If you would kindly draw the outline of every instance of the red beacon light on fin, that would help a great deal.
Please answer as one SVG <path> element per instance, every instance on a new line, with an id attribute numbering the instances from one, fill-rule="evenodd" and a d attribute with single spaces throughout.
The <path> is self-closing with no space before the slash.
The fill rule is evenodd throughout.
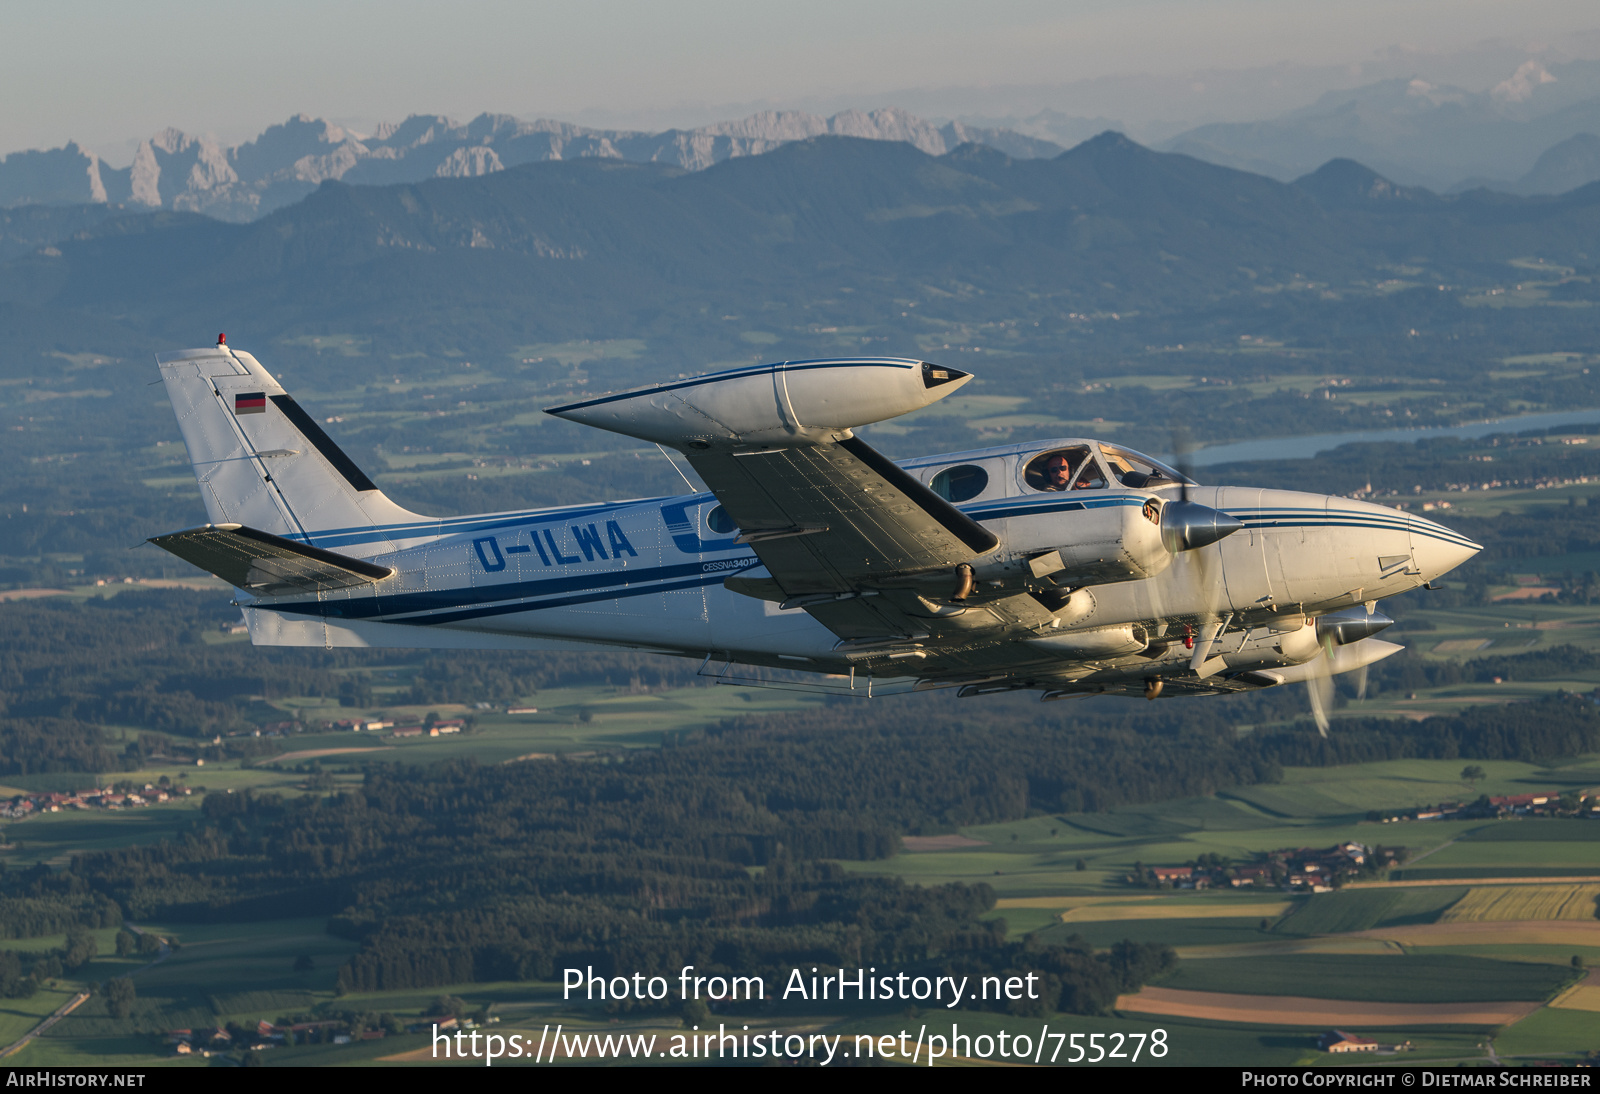
<path id="1" fill-rule="evenodd" d="M 221 348 L 226 345 L 226 333 L 218 333 L 216 345 Z"/>

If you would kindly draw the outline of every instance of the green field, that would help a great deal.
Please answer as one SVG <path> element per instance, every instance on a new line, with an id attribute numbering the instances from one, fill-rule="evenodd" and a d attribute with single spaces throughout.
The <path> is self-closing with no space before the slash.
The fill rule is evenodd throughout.
<path id="1" fill-rule="evenodd" d="M 1342 815 L 1363 817 L 1370 811 L 1392 811 L 1444 801 L 1470 800 L 1481 794 L 1501 795 L 1522 793 L 1554 786 L 1580 788 L 1600 774 L 1590 766 L 1546 767 L 1513 761 L 1479 761 L 1487 776 L 1472 786 L 1460 782 L 1461 762 L 1423 759 L 1388 761 L 1341 768 L 1288 768 L 1280 784 L 1240 788 L 1225 792 L 1223 797 L 1287 818 L 1330 818 Z M 1391 832 L 1385 842 L 1404 842 L 1399 834 Z"/>
<path id="2" fill-rule="evenodd" d="M 1600 825 L 1572 823 L 1556 819 L 1531 818 L 1501 822 L 1484 826 L 1462 836 L 1462 841 L 1473 842 L 1560 843 L 1572 842 L 1590 843 L 1594 852 L 1600 855 Z"/>
<path id="3" fill-rule="evenodd" d="M 1492 945 L 1433 947 L 1412 955 L 1274 952 L 1341 932 L 1432 922 L 1467 893 L 1466 884 L 1413 888 L 1359 888 L 1298 898 L 1290 913 L 1263 926 L 1259 913 L 1226 914 L 1285 899 L 1277 890 L 1153 891 L 1131 888 L 1124 879 L 1135 865 L 1179 864 L 1211 852 L 1237 862 L 1276 848 L 1322 846 L 1345 840 L 1403 846 L 1422 862 L 1406 872 L 1464 879 L 1523 871 L 1600 872 L 1584 822 L 1550 821 L 1373 823 L 1365 813 L 1461 796 L 1460 761 L 1407 760 L 1337 768 L 1287 769 L 1276 786 L 1093 814 L 1047 815 L 960 830 L 979 845 L 844 864 L 853 871 L 893 874 L 918 883 L 983 882 L 1003 897 L 1153 900 L 1171 907 L 1172 915 L 1118 919 L 1059 922 L 1062 905 L 997 909 L 1013 937 L 1082 938 L 1100 948 L 1126 938 L 1198 950 L 1212 960 L 1186 959 L 1164 986 L 1258 994 L 1294 994 L 1403 1002 L 1542 999 L 1566 979 L 1571 953 L 1600 959 L 1584 947 Z M 164 1057 L 148 1030 L 268 1019 L 313 1010 L 387 1010 L 411 1021 L 442 988 L 338 999 L 333 992 L 335 972 L 355 944 L 327 934 L 321 918 L 267 923 L 150 925 L 172 933 L 181 944 L 167 961 L 151 968 L 103 955 L 78 975 L 99 981 L 134 969 L 139 1001 L 128 1020 L 113 1019 L 98 996 L 17 1057 L 21 1065 L 85 1061 L 144 1065 Z M 347 734 L 298 737 L 293 748 L 380 746 L 385 752 L 325 757 L 321 764 L 339 782 L 359 780 L 361 759 L 418 760 L 471 754 L 488 763 L 538 752 L 584 752 L 658 743 L 664 727 L 693 728 L 735 712 L 787 708 L 814 699 L 782 693 L 692 687 L 645 697 L 592 688 L 541 694 L 539 716 L 485 717 L 475 735 L 399 744 Z M 63 813 L 9 825 L 10 862 L 64 861 L 74 850 L 117 847 L 179 834 L 198 819 L 195 799 L 114 814 Z M 1327 1064 L 1313 1049 L 1314 1031 L 1063 1017 L 1075 1029 L 1166 1028 L 1182 1038 L 1188 1062 Z M 552 984 L 455 985 L 472 1005 L 493 1005 L 509 1029 L 564 1012 Z M 1487 761 L 1483 790 L 1499 793 L 1577 786 L 1597 769 L 1594 758 L 1558 766 Z M 422 1038 L 403 1037 L 344 1046 L 312 1045 L 267 1053 L 272 1065 L 367 1063 L 423 1046 Z M 223 764 L 188 770 L 189 781 L 236 789 L 251 786 L 299 793 L 306 778 L 293 759 L 282 767 Z M 0 1026 L 20 1034 L 67 996 L 8 1001 Z M 1468 1037 L 1427 1032 L 1439 1060 L 1482 1059 Z M 62 944 L 60 938 L 9 941 L 7 948 L 37 952 Z M 1001 1016 L 971 1015 L 974 1026 L 1014 1022 Z M 113 931 L 96 932 L 102 955 L 112 953 Z M 301 954 L 313 957 L 313 972 L 292 971 Z M 1400 1038 L 1390 1029 L 1377 1035 L 1385 1044 Z"/>
<path id="4" fill-rule="evenodd" d="M 1494 1043 L 1496 1053 L 1502 1058 L 1537 1058 L 1552 1055 L 1580 1054 L 1600 1050 L 1600 1021 L 1594 1013 L 1585 1011 L 1544 1008 L 1508 1028 L 1497 1036 Z"/>
<path id="5" fill-rule="evenodd" d="M 1499 887 L 1474 888 L 1458 903 L 1446 911 L 1441 920 L 1447 922 L 1469 922 L 1547 919 L 1582 921 L 1594 921 L 1600 906 L 1600 886 L 1587 885 L 1547 886 L 1522 885 Z"/>
<path id="6" fill-rule="evenodd" d="M 1540 866 L 1496 865 L 1460 865 L 1434 864 L 1431 859 L 1427 865 L 1394 870 L 1391 874 L 1392 881 L 1438 881 L 1456 879 L 1467 881 L 1490 881 L 1500 879 L 1583 878 L 1600 877 L 1600 867 L 1562 863 Z M 1457 860 L 1462 856 L 1453 856 L 1450 861 Z"/>
<path id="7" fill-rule="evenodd" d="M 1074 935 L 1080 936 L 1097 948 L 1106 948 L 1122 940 L 1159 943 L 1176 947 L 1226 945 L 1271 941 L 1280 936 L 1260 928 L 1260 917 L 1219 917 L 1199 919 L 1147 919 L 1059 923 L 1040 931 L 1037 937 L 1049 941 L 1061 941 Z"/>
<path id="8" fill-rule="evenodd" d="M 148 966 L 148 958 L 119 959 L 111 955 L 115 931 L 95 932 L 100 955 L 79 973 L 83 981 L 101 981 L 133 971 L 137 997 L 132 1013 L 125 1020 L 111 1017 L 103 998 L 97 994 L 15 1057 L 18 1064 L 39 1065 L 91 1058 L 104 1064 L 148 1063 L 159 1044 L 149 1035 L 156 1030 L 221 1025 L 233 1020 L 252 1027 L 262 1017 L 271 1020 L 332 1001 L 337 966 L 355 949 L 354 944 L 327 934 L 324 918 L 217 925 L 143 925 L 180 943 L 167 960 Z M 59 937 L 8 942 L 10 949 L 43 950 L 60 943 Z M 310 955 L 316 968 L 309 972 L 294 972 L 295 960 Z"/>
<path id="9" fill-rule="evenodd" d="M 1135 865 L 1179 865 L 1209 852 L 1237 862 L 1277 848 L 1327 845 L 1348 840 L 1406 848 L 1409 859 L 1422 860 L 1397 872 L 1395 877 L 1439 879 L 1600 874 L 1600 859 L 1589 850 L 1595 825 L 1569 821 L 1434 821 L 1385 824 L 1364 820 L 1369 811 L 1395 810 L 1466 796 L 1458 760 L 1405 760 L 1327 768 L 1286 768 L 1280 784 L 1227 791 L 1223 795 L 1117 809 L 1106 813 L 1033 817 L 1019 821 L 962 828 L 963 835 L 985 841 L 986 846 L 903 854 L 889 861 L 846 864 L 849 869 L 893 874 L 923 883 L 947 881 L 984 882 L 1003 897 L 1129 893 L 1125 879 Z M 1507 761 L 1486 761 L 1482 792 L 1515 793 L 1582 786 L 1597 772 L 1591 760 L 1555 766 Z M 1313 919 L 1300 920 L 1290 929 L 1316 934 L 1429 921 L 1444 907 L 1442 897 L 1406 894 L 1389 911 L 1352 913 L 1351 926 L 1326 926 Z M 1537 833 L 1558 830 L 1566 837 L 1541 841 Z M 1199 899 L 1231 899 L 1241 894 L 1208 893 Z M 1505 835 L 1529 835 L 1534 839 L 1508 839 Z M 1030 927 L 1042 921 L 1028 916 Z"/>
<path id="10" fill-rule="evenodd" d="M 1258 995 L 1303 996 L 1376 1002 L 1421 1003 L 1517 1001 L 1542 1001 L 1573 979 L 1573 970 L 1541 964 L 1510 962 L 1452 955 L 1400 955 L 1392 956 L 1293 954 L 1273 957 L 1241 957 L 1230 960 L 1184 962 L 1159 985 L 1166 988 Z"/>
<path id="11" fill-rule="evenodd" d="M 1525 841 L 1458 841 L 1425 859 L 1427 869 L 1434 870 L 1449 867 L 1497 868 L 1502 866 L 1515 870 L 1532 869 L 1579 874 L 1600 874 L 1600 845 L 1587 840 Z M 1582 822 L 1572 821 L 1573 827 L 1591 827 Z M 1534 873 L 1519 876 L 1540 876 Z"/>
<path id="12" fill-rule="evenodd" d="M 76 988 L 45 987 L 28 998 L 12 998 L 0 999 L 0 1047 L 11 1044 L 37 1025 L 41 1021 L 70 1000 L 76 992 Z"/>
<path id="13" fill-rule="evenodd" d="M 1277 929 L 1282 934 L 1317 935 L 1367 930 L 1378 927 L 1435 922 L 1442 913 L 1466 894 L 1466 888 L 1442 886 L 1410 889 L 1363 889 L 1314 895 L 1280 923 Z"/>

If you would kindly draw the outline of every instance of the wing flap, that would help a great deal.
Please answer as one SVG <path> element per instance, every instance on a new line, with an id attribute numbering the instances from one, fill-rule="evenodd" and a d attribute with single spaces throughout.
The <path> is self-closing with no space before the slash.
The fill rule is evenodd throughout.
<path id="1" fill-rule="evenodd" d="M 315 592 L 373 584 L 393 574 L 393 569 L 296 542 L 240 524 L 205 525 L 152 538 L 148 541 L 244 590 L 262 595 Z"/>

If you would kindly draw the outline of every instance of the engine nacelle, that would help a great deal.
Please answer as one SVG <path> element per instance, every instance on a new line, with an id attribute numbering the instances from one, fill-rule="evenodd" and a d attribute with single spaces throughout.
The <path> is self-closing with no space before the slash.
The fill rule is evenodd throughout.
<path id="1" fill-rule="evenodd" d="M 1315 620 L 1301 616 L 1296 622 L 1251 630 L 1242 646 L 1222 654 L 1227 672 L 1236 672 L 1281 668 L 1303 664 L 1318 656 L 1321 651 Z"/>
<path id="2" fill-rule="evenodd" d="M 1079 511 L 1049 530 L 1058 540 L 1065 531 L 1068 544 L 1030 556 L 1027 563 L 1031 576 L 1062 586 L 1081 586 L 1150 578 L 1162 572 L 1171 564 L 1172 554 L 1164 544 L 1161 517 L 1162 501 L 1151 497 L 1141 505 L 1112 505 Z M 1013 529 L 1022 522 L 1013 519 Z"/>
<path id="3" fill-rule="evenodd" d="M 1062 586 L 1079 586 L 1147 579 L 1167 570 L 1175 554 L 1208 546 L 1244 527 L 1240 521 L 1224 512 L 1193 502 L 1152 497 L 1127 499 L 1134 504 L 1101 505 L 1070 514 L 1063 523 L 1048 527 L 1052 539 L 1068 538 L 1069 544 L 1039 553 L 1024 551 L 1031 576 Z M 1013 540 L 1029 538 L 1033 530 L 1017 518 L 1012 518 Z"/>
<path id="4" fill-rule="evenodd" d="M 1070 660 L 1089 660 L 1129 655 L 1141 652 L 1149 646 L 1148 636 L 1142 627 L 1129 624 L 1119 626 L 1058 634 L 1029 640 L 1029 644 Z"/>

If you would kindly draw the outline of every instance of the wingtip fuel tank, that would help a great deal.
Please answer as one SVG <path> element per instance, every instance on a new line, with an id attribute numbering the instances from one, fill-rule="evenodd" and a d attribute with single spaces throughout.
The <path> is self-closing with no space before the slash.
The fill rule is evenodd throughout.
<path id="1" fill-rule="evenodd" d="M 722 372 L 548 408 L 547 413 L 579 423 L 678 448 L 783 447 L 817 444 L 848 437 L 851 429 L 927 407 L 971 380 L 969 373 L 913 359 L 864 358 L 784 362 Z"/>

